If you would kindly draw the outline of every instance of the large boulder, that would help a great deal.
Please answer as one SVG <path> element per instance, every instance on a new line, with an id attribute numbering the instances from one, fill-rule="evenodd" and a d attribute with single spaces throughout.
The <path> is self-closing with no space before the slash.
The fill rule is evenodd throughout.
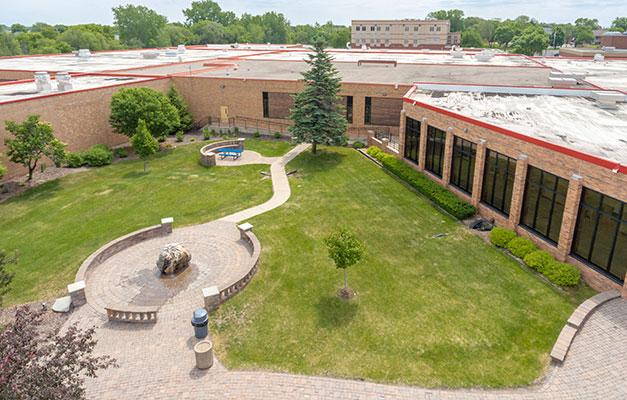
<path id="1" fill-rule="evenodd" d="M 165 246 L 160 254 L 157 262 L 157 266 L 162 273 L 163 274 L 173 274 L 183 270 L 188 267 L 191 260 L 191 254 L 185 247 L 178 243 L 173 243 Z"/>

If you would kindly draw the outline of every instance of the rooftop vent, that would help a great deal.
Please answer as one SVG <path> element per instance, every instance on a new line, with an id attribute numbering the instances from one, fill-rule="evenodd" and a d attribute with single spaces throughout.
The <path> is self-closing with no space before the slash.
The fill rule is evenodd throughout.
<path id="1" fill-rule="evenodd" d="M 601 108 L 606 109 L 617 109 L 616 102 L 625 102 L 627 97 L 623 94 L 616 92 L 609 92 L 595 91 L 597 92 L 592 92 L 591 97 L 597 101 L 597 105 Z"/>
<path id="2" fill-rule="evenodd" d="M 456 59 L 463 59 L 464 57 L 464 53 L 462 51 L 454 50 L 452 51 L 451 52 L 451 56 Z"/>
<path id="3" fill-rule="evenodd" d="M 56 74 L 55 79 L 57 83 L 57 87 L 60 92 L 72 90 L 73 86 L 71 82 L 71 78 L 68 72 L 60 72 Z"/>
<path id="4" fill-rule="evenodd" d="M 144 59 L 156 59 L 158 56 L 158 52 L 154 50 L 151 50 L 143 52 L 141 54 Z"/>
<path id="5" fill-rule="evenodd" d="M 549 76 L 548 81 L 551 86 L 551 87 L 560 88 L 568 88 L 577 84 L 577 80 L 572 78 L 566 77 L 550 77 Z"/>
<path id="6" fill-rule="evenodd" d="M 34 77 L 37 92 L 50 91 L 51 89 L 50 75 L 46 72 L 35 72 Z"/>
<path id="7" fill-rule="evenodd" d="M 76 55 L 81 58 L 86 59 L 90 58 L 91 54 L 89 49 L 79 49 L 77 54 Z"/>
<path id="8" fill-rule="evenodd" d="M 486 50 L 484 50 L 479 53 L 475 54 L 475 58 L 477 61 L 484 62 L 490 61 L 494 56 L 494 53 L 490 51 Z"/>
<path id="9" fill-rule="evenodd" d="M 166 49 L 165 54 L 166 57 L 176 57 L 178 53 L 177 52 L 176 50 L 170 49 Z"/>
<path id="10" fill-rule="evenodd" d="M 601 54 L 595 54 L 594 57 L 594 61 L 604 61 L 604 56 Z"/>
<path id="11" fill-rule="evenodd" d="M 563 78 L 574 79 L 579 83 L 585 78 L 585 74 L 578 73 L 562 72 L 555 72 L 555 71 L 550 73 L 550 77 L 553 78 Z"/>
<path id="12" fill-rule="evenodd" d="M 605 46 L 601 49 L 604 51 L 616 51 L 616 47 L 612 46 Z"/>
<path id="13" fill-rule="evenodd" d="M 186 52 L 186 48 L 185 45 L 178 45 L 177 50 L 178 53 L 181 54 Z"/>

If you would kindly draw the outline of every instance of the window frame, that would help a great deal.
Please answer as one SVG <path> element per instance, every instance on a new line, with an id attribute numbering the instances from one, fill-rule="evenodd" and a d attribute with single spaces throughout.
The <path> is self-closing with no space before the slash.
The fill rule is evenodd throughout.
<path id="1" fill-rule="evenodd" d="M 451 172 L 450 183 L 455 187 L 459 189 L 470 196 L 472 193 L 474 182 L 474 174 L 476 166 L 476 160 L 477 144 L 471 141 L 458 136 L 454 135 L 453 142 L 453 149 L 451 163 Z M 461 180 L 461 172 L 465 159 L 467 163 L 466 182 L 465 186 Z M 457 174 L 458 179 L 455 178 L 456 161 L 459 157 L 459 162 Z"/>
<path id="2" fill-rule="evenodd" d="M 511 209 L 511 202 L 513 191 L 517 161 L 515 159 L 497 151 L 486 148 L 486 154 L 485 158 L 483 180 L 481 198 L 481 203 L 486 205 L 506 216 L 509 216 Z M 500 207 L 494 204 L 495 196 L 496 179 L 499 175 L 499 171 L 505 174 L 505 181 L 501 195 L 502 195 L 502 204 Z M 485 199 L 486 195 L 486 189 L 488 186 L 486 183 L 490 171 L 490 167 L 494 168 L 494 175 L 492 180 L 490 200 L 489 202 Z M 506 168 L 499 167 L 499 157 L 505 158 L 506 164 Z M 511 189 L 508 197 L 507 195 L 509 184 L 508 178 L 512 176 Z M 492 163 L 490 155 L 491 153 L 495 154 L 496 163 Z M 513 165 L 513 173 L 510 169 L 510 165 Z M 509 197 L 509 205 L 505 200 Z"/>
<path id="3" fill-rule="evenodd" d="M 444 163 L 444 157 L 446 142 L 447 132 L 434 126 L 428 125 L 426 139 L 426 146 L 425 169 L 426 170 L 441 178 L 442 178 Z M 436 142 L 440 144 L 439 153 L 439 161 L 437 165 L 438 169 L 437 172 L 435 169 L 436 165 L 435 161 L 436 149 Z"/>

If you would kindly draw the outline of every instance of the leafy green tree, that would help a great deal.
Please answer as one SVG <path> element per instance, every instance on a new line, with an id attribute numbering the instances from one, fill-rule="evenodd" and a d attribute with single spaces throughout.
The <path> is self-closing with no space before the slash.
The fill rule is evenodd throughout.
<path id="1" fill-rule="evenodd" d="M 18 253 L 16 249 L 15 254 L 12 259 L 7 259 L 5 250 L 0 251 L 0 252 L 0 307 L 2 306 L 3 300 L 4 295 L 8 293 L 11 289 L 10 285 L 14 277 L 15 273 L 10 273 L 5 270 L 5 266 L 9 264 L 17 264 L 18 260 Z"/>
<path id="2" fill-rule="evenodd" d="M 21 51 L 19 43 L 16 39 L 14 34 L 6 32 L 0 32 L 0 56 L 10 56 L 17 55 L 21 54 Z"/>
<path id="3" fill-rule="evenodd" d="M 478 32 L 483 40 L 488 42 L 489 45 L 495 41 L 496 32 L 499 26 L 500 22 L 497 20 L 482 20 L 476 27 L 477 32 Z"/>
<path id="4" fill-rule="evenodd" d="M 329 43 L 331 47 L 336 48 L 345 48 L 346 44 L 351 41 L 351 34 L 350 27 L 342 27 L 342 28 L 335 30 L 331 36 Z"/>
<path id="5" fill-rule="evenodd" d="M 28 28 L 25 26 L 21 24 L 12 24 L 10 28 L 12 34 L 13 33 L 28 32 Z"/>
<path id="6" fill-rule="evenodd" d="M 167 96 L 170 102 L 177 110 L 180 119 L 179 126 L 175 129 L 178 131 L 188 131 L 192 128 L 194 119 L 192 114 L 190 113 L 188 105 L 186 101 L 182 97 L 179 92 L 174 85 L 171 85 L 167 93 Z"/>
<path id="7" fill-rule="evenodd" d="M 176 46 L 180 44 L 191 44 L 196 43 L 197 39 L 193 33 L 188 29 L 180 24 L 173 23 L 166 25 L 165 30 L 166 34 L 168 37 L 170 46 Z"/>
<path id="8" fill-rule="evenodd" d="M 147 163 L 146 158 L 154 153 L 159 150 L 159 145 L 155 138 L 151 134 L 148 130 L 145 122 L 143 119 L 139 119 L 137 126 L 136 133 L 132 136 L 131 143 L 134 152 L 141 157 L 144 161 L 144 172 L 146 172 Z"/>
<path id="9" fill-rule="evenodd" d="M 7 154 L 11 162 L 23 165 L 28 168 L 28 181 L 30 181 L 39 160 L 44 156 L 50 158 L 58 168 L 65 159 L 65 149 L 66 144 L 55 138 L 50 123 L 39 121 L 39 115 L 29 115 L 25 122 L 18 124 L 13 121 L 5 121 L 5 129 L 13 135 L 15 139 L 6 138 L 4 142 L 8 149 Z"/>
<path id="10" fill-rule="evenodd" d="M 136 133 L 138 122 L 141 118 L 145 121 L 148 129 L 155 137 L 163 136 L 175 131 L 180 124 L 178 112 L 163 93 L 146 87 L 140 87 L 138 88 L 122 88 L 112 96 L 110 106 L 111 112 L 109 120 L 115 132 L 121 134 L 131 137 Z"/>
<path id="11" fill-rule="evenodd" d="M 192 31 L 196 37 L 196 44 L 206 44 L 225 43 L 225 32 L 224 27 L 220 24 L 216 22 L 207 20 L 201 20 L 192 26 Z"/>
<path id="12" fill-rule="evenodd" d="M 64 32 L 68 29 L 68 26 L 60 24 L 55 24 L 54 27 L 57 33 L 61 34 Z"/>
<path id="13" fill-rule="evenodd" d="M 225 27 L 224 32 L 226 41 L 230 43 L 251 43 L 251 38 L 247 30 L 241 23 L 237 22 Z"/>
<path id="14" fill-rule="evenodd" d="M 586 25 L 580 25 L 575 27 L 575 36 L 574 41 L 576 46 L 587 43 L 594 43 L 595 39 L 594 35 L 591 29 Z"/>
<path id="15" fill-rule="evenodd" d="M 461 32 L 464 28 L 464 11 L 457 9 L 452 9 L 447 11 L 445 10 L 441 10 L 433 12 L 427 13 L 427 19 L 446 20 L 450 20 L 450 32 Z"/>
<path id="16" fill-rule="evenodd" d="M 75 27 L 71 27 L 59 36 L 59 41 L 68 44 L 72 50 L 83 49 L 89 49 L 93 51 L 107 50 L 109 47 L 106 39 L 103 35 L 79 28 Z"/>
<path id="17" fill-rule="evenodd" d="M 120 6 L 112 8 L 114 15 L 114 23 L 118 28 L 121 42 L 129 43 L 134 39 L 138 40 L 143 47 L 156 47 L 166 45 L 166 40 L 164 29 L 167 22 L 167 18 L 144 6 L 138 6 L 129 5 L 125 6 Z"/>
<path id="18" fill-rule="evenodd" d="M 554 48 L 561 47 L 565 42 L 565 35 L 566 35 L 564 30 L 561 26 L 557 25 L 553 30 L 553 34 L 551 38 L 552 43 L 554 47 Z"/>
<path id="19" fill-rule="evenodd" d="M 222 21 L 222 9 L 216 2 L 208 0 L 202 0 L 200 1 L 194 1 L 191 3 L 191 7 L 182 11 L 186 18 L 187 24 L 191 26 L 201 21 L 211 21 L 221 23 Z"/>
<path id="20" fill-rule="evenodd" d="M 460 43 L 462 47 L 469 47 L 480 48 L 484 46 L 484 43 L 480 35 L 477 31 L 473 30 L 469 30 L 462 32 L 461 36 Z"/>
<path id="21" fill-rule="evenodd" d="M 621 32 L 623 32 L 627 31 L 627 17 L 617 17 L 613 20 L 612 24 L 612 28 L 620 28 L 621 30 Z"/>
<path id="22" fill-rule="evenodd" d="M 589 28 L 591 29 L 589 30 L 595 30 L 599 29 L 599 23 L 598 19 L 583 18 L 579 18 L 575 20 L 575 26 L 585 26 Z"/>
<path id="23" fill-rule="evenodd" d="M 495 41 L 504 46 L 504 50 L 507 50 L 509 43 L 513 40 L 515 32 L 514 31 L 514 27 L 509 23 L 505 23 L 500 25 L 497 29 L 495 33 Z"/>
<path id="24" fill-rule="evenodd" d="M 7 172 L 7 168 L 4 166 L 2 164 L 1 160 L 0 160 L 0 180 L 5 176 Z M 3 156 L 1 152 L 0 154 L 0 159 Z"/>
<path id="25" fill-rule="evenodd" d="M 29 31 L 35 33 L 40 32 L 45 28 L 53 28 L 52 26 L 46 23 L 41 22 L 37 22 L 31 26 Z"/>
<path id="26" fill-rule="evenodd" d="M 261 16 L 261 20 L 265 35 L 265 42 L 280 44 L 288 42 L 289 26 L 289 22 L 282 13 L 267 12 Z"/>
<path id="27" fill-rule="evenodd" d="M 325 243 L 328 250 L 329 256 L 334 262 L 337 268 L 343 269 L 344 275 L 344 288 L 340 293 L 340 297 L 348 297 L 352 294 L 349 290 L 347 283 L 346 269 L 356 263 L 362 258 L 364 250 L 364 246 L 362 242 L 357 239 L 352 232 L 342 227 L 325 238 Z"/>
<path id="28" fill-rule="evenodd" d="M 514 39 L 512 45 L 514 52 L 531 56 L 544 50 L 549 46 L 549 38 L 545 31 L 540 26 L 531 26 L 524 31 Z"/>
<path id="29" fill-rule="evenodd" d="M 332 63 L 332 57 L 325 51 L 323 42 L 319 41 L 314 45 L 314 54 L 309 54 L 305 62 L 310 66 L 310 70 L 302 73 L 305 88 L 293 97 L 295 101 L 295 108 L 290 110 L 291 115 L 287 118 L 294 121 L 294 125 L 287 127 L 297 138 L 298 143 L 306 142 L 312 144 L 312 153 L 316 154 L 317 144 L 325 144 L 344 145 L 347 140 L 345 133 L 348 124 L 344 114 L 344 108 L 340 103 L 339 93 L 341 86 L 341 78 L 337 77 L 337 72 Z"/>

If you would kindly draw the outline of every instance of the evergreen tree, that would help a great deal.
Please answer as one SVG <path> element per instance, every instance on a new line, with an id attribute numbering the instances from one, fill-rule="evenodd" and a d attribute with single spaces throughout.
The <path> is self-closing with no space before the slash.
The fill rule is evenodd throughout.
<path id="1" fill-rule="evenodd" d="M 309 71 L 303 72 L 301 81 L 305 83 L 305 88 L 293 97 L 295 101 L 295 109 L 290 109 L 291 115 L 287 118 L 294 121 L 294 125 L 287 128 L 297 137 L 297 143 L 307 142 L 312 144 L 312 154 L 316 154 L 317 144 L 345 145 L 347 140 L 344 134 L 348 124 L 345 115 L 344 108 L 340 103 L 339 91 L 341 87 L 341 78 L 337 77 L 337 71 L 332 64 L 332 57 L 324 51 L 324 45 L 323 41 L 317 41 L 314 47 L 314 53 L 309 55 L 305 62 L 311 67 Z"/>
<path id="2" fill-rule="evenodd" d="M 144 161 L 144 172 L 146 172 L 146 168 L 147 162 L 145 159 L 149 156 L 153 154 L 159 149 L 159 145 L 155 139 L 147 129 L 146 124 L 144 120 L 140 119 L 138 122 L 136 132 L 134 136 L 132 137 L 131 142 L 132 147 L 135 153 L 141 157 Z"/>
<path id="3" fill-rule="evenodd" d="M 193 124 L 193 115 L 189 111 L 188 105 L 186 101 L 182 98 L 180 94 L 174 85 L 171 85 L 168 91 L 167 96 L 170 102 L 177 110 L 179 115 L 180 121 L 179 125 L 176 131 L 188 131 L 192 128 Z"/>

